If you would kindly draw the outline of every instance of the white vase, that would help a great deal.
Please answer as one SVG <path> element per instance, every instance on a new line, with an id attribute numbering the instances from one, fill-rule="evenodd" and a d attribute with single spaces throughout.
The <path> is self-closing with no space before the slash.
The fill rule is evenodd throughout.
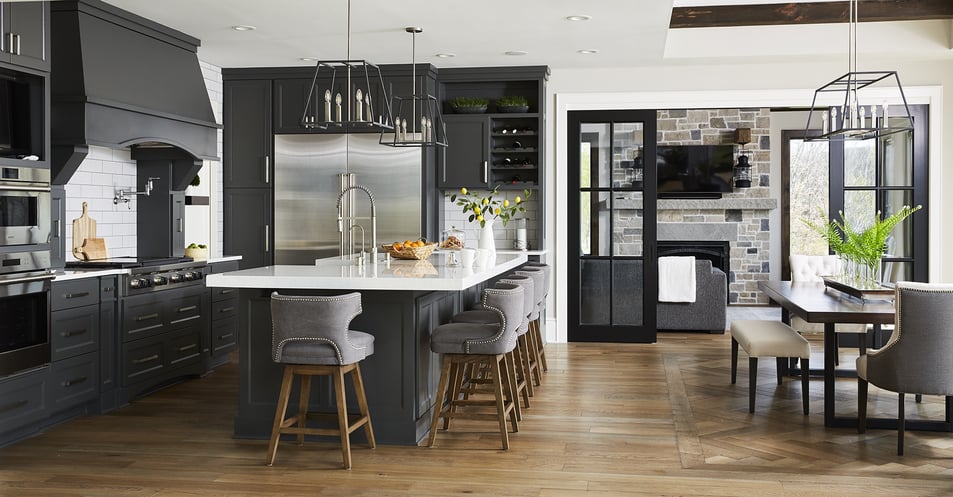
<path id="1" fill-rule="evenodd" d="M 485 220 L 481 230 L 480 237 L 478 243 L 478 247 L 482 249 L 487 249 L 491 255 L 495 255 L 496 252 L 494 234 L 493 230 L 494 220 Z"/>

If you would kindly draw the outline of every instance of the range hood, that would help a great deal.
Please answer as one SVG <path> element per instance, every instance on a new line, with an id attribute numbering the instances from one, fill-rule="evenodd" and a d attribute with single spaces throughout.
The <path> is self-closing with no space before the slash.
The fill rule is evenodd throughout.
<path id="1" fill-rule="evenodd" d="M 217 131 L 220 127 L 215 120 L 196 53 L 199 40 L 98 0 L 64 0 L 51 3 L 52 43 L 51 68 L 51 120 L 53 184 L 65 184 L 84 158 L 90 145 L 118 148 L 167 148 L 172 156 L 193 158 L 197 161 L 217 159 Z M 174 176 L 191 180 L 192 176 L 183 172 Z M 182 185 L 170 185 L 175 189 L 185 189 L 187 181 Z"/>

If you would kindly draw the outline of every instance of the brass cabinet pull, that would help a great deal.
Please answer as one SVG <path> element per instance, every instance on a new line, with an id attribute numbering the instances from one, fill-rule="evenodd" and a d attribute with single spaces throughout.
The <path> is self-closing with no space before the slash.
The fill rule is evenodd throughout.
<path id="1" fill-rule="evenodd" d="M 197 347 L 197 344 L 192 344 L 186 345 L 178 348 L 178 352 L 183 352 Z"/>
<path id="2" fill-rule="evenodd" d="M 159 359 L 159 354 L 155 354 L 144 358 L 131 360 L 133 364 L 141 364 L 153 361 Z"/>
<path id="3" fill-rule="evenodd" d="M 88 378 L 84 376 L 79 378 L 71 380 L 66 380 L 60 384 L 64 387 L 70 387 L 86 382 Z"/>
<path id="4" fill-rule="evenodd" d="M 197 309 L 197 305 L 192 305 L 184 307 L 178 309 L 178 312 L 181 313 L 191 311 Z"/>
<path id="5" fill-rule="evenodd" d="M 227 339 L 233 336 L 233 333 L 228 333 L 217 336 L 220 341 L 221 340 Z"/>
<path id="6" fill-rule="evenodd" d="M 135 318 L 137 322 L 145 321 L 158 318 L 160 314 L 156 313 L 151 314 L 138 316 Z"/>
<path id="7" fill-rule="evenodd" d="M 236 308 L 232 307 L 226 307 L 228 308 L 223 308 L 218 311 L 221 313 L 225 313 L 233 311 Z"/>

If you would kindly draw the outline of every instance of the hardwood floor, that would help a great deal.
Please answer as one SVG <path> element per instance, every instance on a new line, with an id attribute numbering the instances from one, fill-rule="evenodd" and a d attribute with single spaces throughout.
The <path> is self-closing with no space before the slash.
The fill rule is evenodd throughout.
<path id="1" fill-rule="evenodd" d="M 762 361 L 755 414 L 747 413 L 747 361 L 740 359 L 738 384 L 729 385 L 729 336 L 664 332 L 653 345 L 585 344 L 548 344 L 549 370 L 506 453 L 500 450 L 496 424 L 456 421 L 452 431 L 438 433 L 436 448 L 380 446 L 373 450 L 355 442 L 352 471 L 343 471 L 337 443 L 281 443 L 274 467 L 264 466 L 267 440 L 235 440 L 231 435 L 237 385 L 235 365 L 227 365 L 206 377 L 176 385 L 109 414 L 71 421 L 25 441 L 0 449 L 0 495 L 21 497 L 122 496 L 126 497 L 395 496 L 446 496 L 450 495 L 551 497 L 726 496 L 953 496 L 953 433 L 909 432 L 904 457 L 895 456 L 896 432 L 876 429 L 859 436 L 854 429 L 824 429 L 822 421 L 822 381 L 811 382 L 811 415 L 801 414 L 799 380 L 790 377 L 779 387 L 774 380 L 774 361 Z M 838 385 L 838 412 L 855 412 L 856 380 L 842 379 Z M 907 403 L 908 416 L 943 417 L 941 400 L 927 397 L 922 404 Z M 895 394 L 871 389 L 870 413 L 895 413 Z M 849 349 L 842 350 L 842 364 L 853 364 Z"/>

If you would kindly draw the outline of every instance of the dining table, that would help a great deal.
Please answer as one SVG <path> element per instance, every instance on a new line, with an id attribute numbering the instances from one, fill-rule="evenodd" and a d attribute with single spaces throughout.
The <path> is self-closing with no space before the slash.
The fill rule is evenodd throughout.
<path id="1" fill-rule="evenodd" d="M 835 388 L 839 370 L 836 363 L 837 343 L 834 326 L 839 323 L 872 325 L 867 333 L 879 333 L 881 325 L 894 323 L 896 314 L 893 299 L 886 295 L 871 299 L 859 297 L 828 286 L 821 282 L 800 282 L 768 280 L 759 282 L 758 287 L 771 301 L 782 307 L 782 321 L 790 325 L 790 316 L 794 315 L 810 323 L 822 323 L 824 327 L 824 365 L 823 370 L 824 392 L 824 426 L 829 427 L 857 427 L 858 420 L 856 416 L 837 416 L 835 410 Z M 944 420 L 906 419 L 906 429 L 932 431 L 953 431 L 953 405 L 947 396 Z M 897 418 L 867 417 L 867 428 L 896 429 Z"/>

